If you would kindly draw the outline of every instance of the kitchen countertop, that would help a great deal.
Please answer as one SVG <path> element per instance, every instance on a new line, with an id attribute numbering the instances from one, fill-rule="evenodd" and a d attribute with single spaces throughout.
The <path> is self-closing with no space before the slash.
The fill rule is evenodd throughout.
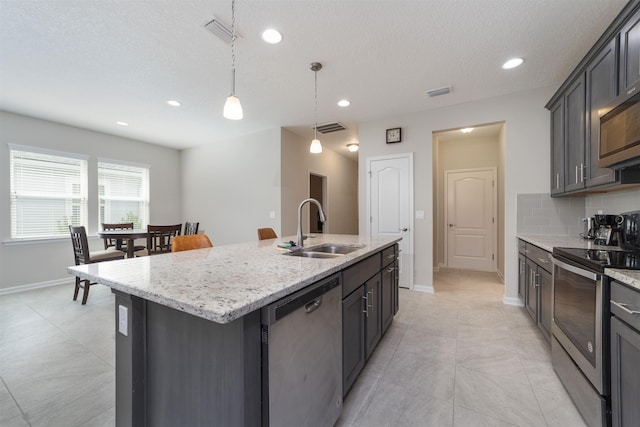
<path id="1" fill-rule="evenodd" d="M 595 245 L 592 240 L 584 239 L 579 237 L 561 236 L 518 235 L 518 238 L 537 246 L 549 252 L 553 252 L 553 247 L 565 247 L 576 248 L 593 249 L 622 250 L 617 246 Z M 612 269 L 608 268 L 604 270 L 606 275 L 630 286 L 640 290 L 640 271 L 636 270 Z"/>
<path id="2" fill-rule="evenodd" d="M 115 290 L 139 297 L 222 324 L 228 323 L 351 265 L 401 240 L 399 237 L 374 237 L 353 235 L 321 235 L 305 240 L 305 248 L 329 243 L 366 246 L 341 257 L 320 259 L 288 256 L 275 249 L 277 244 L 285 241 L 296 240 L 294 236 L 194 250 L 68 267 L 69 273 L 110 287 Z"/>

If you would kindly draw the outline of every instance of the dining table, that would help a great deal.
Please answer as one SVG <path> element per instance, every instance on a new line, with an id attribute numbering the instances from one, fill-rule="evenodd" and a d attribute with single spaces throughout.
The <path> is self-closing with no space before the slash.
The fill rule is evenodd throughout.
<path id="1" fill-rule="evenodd" d="M 127 240 L 127 258 L 131 258 L 134 257 L 134 240 L 140 238 L 147 238 L 148 234 L 147 229 L 122 229 L 118 230 L 105 230 L 97 232 L 97 237 L 105 239 L 116 239 L 116 249 L 121 250 L 123 241 Z"/>

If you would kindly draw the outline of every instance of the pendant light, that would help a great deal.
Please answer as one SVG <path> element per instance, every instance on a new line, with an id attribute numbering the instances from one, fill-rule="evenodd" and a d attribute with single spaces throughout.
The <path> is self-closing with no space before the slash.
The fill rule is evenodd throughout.
<path id="1" fill-rule="evenodd" d="M 243 113 L 239 98 L 235 97 L 235 43 L 236 39 L 235 28 L 235 0 L 232 0 L 232 29 L 231 27 L 232 35 L 231 41 L 232 61 L 232 88 L 231 93 L 227 98 L 224 106 L 223 115 L 225 118 L 233 120 L 239 120 L 243 118 Z"/>
<path id="2" fill-rule="evenodd" d="M 317 62 L 313 62 L 310 66 L 310 70 L 314 71 L 315 81 L 315 119 L 314 134 L 314 138 L 311 143 L 310 148 L 310 153 L 317 154 L 322 153 L 322 146 L 320 142 L 317 138 L 317 125 L 318 127 L 317 120 L 317 72 L 322 69 L 322 64 Z"/>

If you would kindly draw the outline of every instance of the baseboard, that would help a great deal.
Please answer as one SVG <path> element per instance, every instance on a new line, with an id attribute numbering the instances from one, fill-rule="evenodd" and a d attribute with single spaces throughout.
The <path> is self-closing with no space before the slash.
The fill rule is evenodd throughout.
<path id="1" fill-rule="evenodd" d="M 524 305 L 521 300 L 520 298 L 503 297 L 503 304 L 507 305 L 523 307 Z"/>
<path id="2" fill-rule="evenodd" d="M 69 278 L 59 279 L 36 283 L 16 286 L 7 288 L 0 288 L 0 295 L 10 294 L 15 293 L 28 291 L 43 288 L 65 284 L 73 284 L 75 280 L 73 277 Z"/>
<path id="3" fill-rule="evenodd" d="M 498 270 L 496 270 L 497 275 L 501 282 L 504 284 L 504 277 L 503 273 Z"/>
<path id="4" fill-rule="evenodd" d="M 432 286 L 418 285 L 414 285 L 413 290 L 416 291 L 421 292 L 434 294 L 434 289 Z"/>

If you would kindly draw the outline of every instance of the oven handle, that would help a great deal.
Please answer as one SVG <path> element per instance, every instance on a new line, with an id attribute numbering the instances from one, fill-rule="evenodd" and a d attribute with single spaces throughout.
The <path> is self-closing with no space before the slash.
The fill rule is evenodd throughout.
<path id="1" fill-rule="evenodd" d="M 568 264 L 561 261 L 554 257 L 551 257 L 553 264 L 561 268 L 589 279 L 596 281 L 598 280 L 598 275 L 595 273 Z"/>

